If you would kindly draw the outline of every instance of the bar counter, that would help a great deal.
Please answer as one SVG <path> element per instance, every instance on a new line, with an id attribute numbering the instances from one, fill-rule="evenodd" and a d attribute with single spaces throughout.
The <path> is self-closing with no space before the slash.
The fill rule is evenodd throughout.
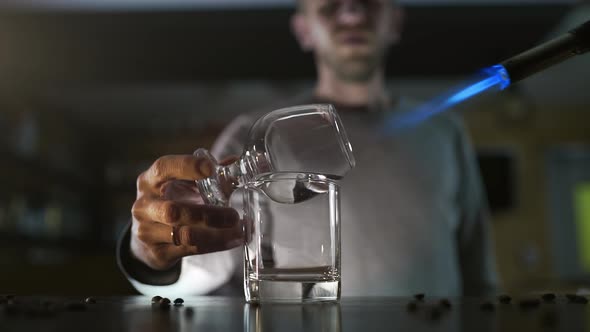
<path id="1" fill-rule="evenodd" d="M 497 298 L 433 298 L 426 296 L 421 300 L 414 298 L 344 298 L 338 303 L 282 304 L 246 304 L 243 298 L 221 297 L 185 297 L 184 303 L 175 305 L 173 297 L 170 304 L 152 303 L 152 298 L 143 296 L 78 298 L 74 297 L 0 296 L 0 331 L 61 331 L 131 331 L 135 332 L 158 331 L 319 331 L 475 331 L 479 332 L 490 331 L 587 331 L 590 324 L 590 306 L 580 297 L 581 301 L 557 293 L 553 300 L 539 296 L 517 297 L 501 301 Z"/>

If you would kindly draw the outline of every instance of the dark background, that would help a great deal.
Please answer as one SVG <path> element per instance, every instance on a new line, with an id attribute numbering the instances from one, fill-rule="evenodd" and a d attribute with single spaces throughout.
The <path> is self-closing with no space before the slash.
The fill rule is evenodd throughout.
<path id="1" fill-rule="evenodd" d="M 195 10 L 94 12 L 84 11 L 7 11 L 0 18 L 6 47 L 2 62 L 3 72 L 11 78 L 11 86 L 18 81 L 24 87 L 33 89 L 55 84 L 131 82 L 136 83 L 171 82 L 192 82 L 196 80 L 241 80 L 246 79 L 287 80 L 314 79 L 314 68 L 311 56 L 302 56 L 296 43 L 290 34 L 288 23 L 292 8 L 268 8 L 264 9 L 213 9 Z M 552 29 L 570 8 L 568 4 L 520 5 L 469 5 L 407 6 L 403 41 L 392 53 L 388 60 L 387 73 L 399 77 L 444 77 L 468 74 L 488 64 L 494 64 L 534 45 Z"/>

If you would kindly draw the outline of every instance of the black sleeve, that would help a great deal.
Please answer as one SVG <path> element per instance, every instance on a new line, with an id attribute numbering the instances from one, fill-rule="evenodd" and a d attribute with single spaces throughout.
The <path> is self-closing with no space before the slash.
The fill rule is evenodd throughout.
<path id="1" fill-rule="evenodd" d="M 123 232 L 119 239 L 117 246 L 117 258 L 118 266 L 128 279 L 133 279 L 145 284 L 160 286 L 165 286 L 175 283 L 179 278 L 181 270 L 181 260 L 175 266 L 168 270 L 162 271 L 152 269 L 132 256 L 130 248 L 131 222 L 130 222 Z"/>

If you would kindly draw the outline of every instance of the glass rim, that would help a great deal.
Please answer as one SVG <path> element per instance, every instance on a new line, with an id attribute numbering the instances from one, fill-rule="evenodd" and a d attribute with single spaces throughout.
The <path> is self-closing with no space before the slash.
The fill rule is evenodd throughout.
<path id="1" fill-rule="evenodd" d="M 298 180 L 305 181 L 309 181 L 332 184 L 339 187 L 339 180 L 330 177 L 323 174 L 317 173 L 291 172 L 272 172 L 268 173 L 262 174 L 256 177 L 256 179 L 250 182 L 245 185 L 246 187 L 251 186 L 256 186 L 262 184 L 271 182 L 288 181 Z"/>

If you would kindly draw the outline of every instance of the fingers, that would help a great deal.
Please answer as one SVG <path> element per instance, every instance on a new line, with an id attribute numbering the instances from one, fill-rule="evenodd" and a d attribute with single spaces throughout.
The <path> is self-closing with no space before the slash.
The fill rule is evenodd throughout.
<path id="1" fill-rule="evenodd" d="M 244 236 L 242 224 L 229 228 L 215 228 L 204 225 L 196 225 L 192 226 L 181 226 L 177 229 L 180 242 L 181 245 L 187 245 L 189 246 L 196 245 L 198 249 L 198 253 L 201 254 L 215 252 L 230 249 L 244 244 Z"/>
<path id="2" fill-rule="evenodd" d="M 152 268 L 159 270 L 165 270 L 177 263 L 179 259 L 185 256 L 223 251 L 244 245 L 245 240 L 244 233 L 244 226 L 240 221 L 231 227 L 217 228 L 204 223 L 193 225 L 182 225 L 174 226 L 152 221 L 139 221 L 135 219 L 132 224 L 131 235 L 131 249 L 135 257 L 139 259 Z M 173 227 L 175 227 L 179 246 L 173 244 Z"/>
<path id="3" fill-rule="evenodd" d="M 143 243 L 150 245 L 169 244 L 174 244 L 173 233 L 173 227 L 176 227 L 177 238 L 180 242 L 180 245 L 197 246 L 201 249 L 207 252 L 217 251 L 235 247 L 232 243 L 244 238 L 243 224 L 240 222 L 235 224 L 231 227 L 216 228 L 205 224 L 172 226 L 156 222 L 134 222 L 132 229 L 132 236 L 136 238 Z M 203 253 L 200 249 L 199 253 Z"/>
<path id="4" fill-rule="evenodd" d="M 198 254 L 210 253 L 218 250 L 208 250 L 211 248 L 205 248 L 198 246 L 191 246 L 185 245 L 177 246 L 166 244 L 153 246 L 143 250 L 142 252 L 146 254 L 146 258 L 142 260 L 150 267 L 157 270 L 166 270 L 173 266 L 183 257 Z M 223 250 L 231 249 L 231 248 L 243 245 L 243 240 L 234 241 L 234 246 L 225 246 Z"/>
<path id="5" fill-rule="evenodd" d="M 134 255 L 150 267 L 161 270 L 171 267 L 180 259 L 185 256 L 225 250 L 239 246 L 244 244 L 243 227 L 238 212 L 231 208 L 194 204 L 203 202 L 193 181 L 211 176 L 216 165 L 215 160 L 205 150 L 195 155 L 173 155 L 161 157 L 146 171 L 139 176 L 137 182 L 137 199 L 132 208 L 133 222 L 131 244 L 131 249 Z M 174 245 L 172 230 L 175 229 L 180 245 Z"/>
<path id="6" fill-rule="evenodd" d="M 183 202 L 143 197 L 135 202 L 132 208 L 132 213 L 135 218 L 141 221 L 155 221 L 170 225 L 184 224 L 186 225 L 204 223 L 212 227 L 222 228 L 235 226 L 239 219 L 239 214 L 232 208 L 193 204 L 189 202 Z"/>
<path id="7" fill-rule="evenodd" d="M 195 181 L 179 180 L 171 180 L 164 183 L 160 188 L 161 198 L 169 200 L 183 201 L 196 203 L 203 204 L 202 198 L 197 188 Z"/>
<path id="8" fill-rule="evenodd" d="M 161 157 L 154 162 L 148 170 L 139 176 L 137 185 L 138 191 L 159 192 L 161 185 L 168 181 L 173 179 L 178 180 L 199 180 L 210 176 L 213 170 L 214 166 L 212 162 L 209 158 L 202 157 L 198 157 L 191 155 L 170 155 Z"/>
<path id="9" fill-rule="evenodd" d="M 141 242 L 150 246 L 165 244 L 173 244 L 172 233 L 172 227 L 161 223 L 155 222 L 138 222 L 133 224 L 132 229 L 132 236 L 136 238 Z"/>
<path id="10" fill-rule="evenodd" d="M 132 251 L 135 256 L 153 269 L 162 270 L 168 269 L 178 262 L 182 257 L 199 254 L 203 254 L 226 250 L 244 245 L 244 241 L 242 227 L 239 225 L 235 227 L 222 229 L 211 228 L 205 225 L 188 226 L 186 225 L 177 227 L 178 237 L 181 243 L 177 246 L 171 243 L 172 241 L 171 226 L 155 222 L 151 223 L 134 223 L 132 230 Z"/>

